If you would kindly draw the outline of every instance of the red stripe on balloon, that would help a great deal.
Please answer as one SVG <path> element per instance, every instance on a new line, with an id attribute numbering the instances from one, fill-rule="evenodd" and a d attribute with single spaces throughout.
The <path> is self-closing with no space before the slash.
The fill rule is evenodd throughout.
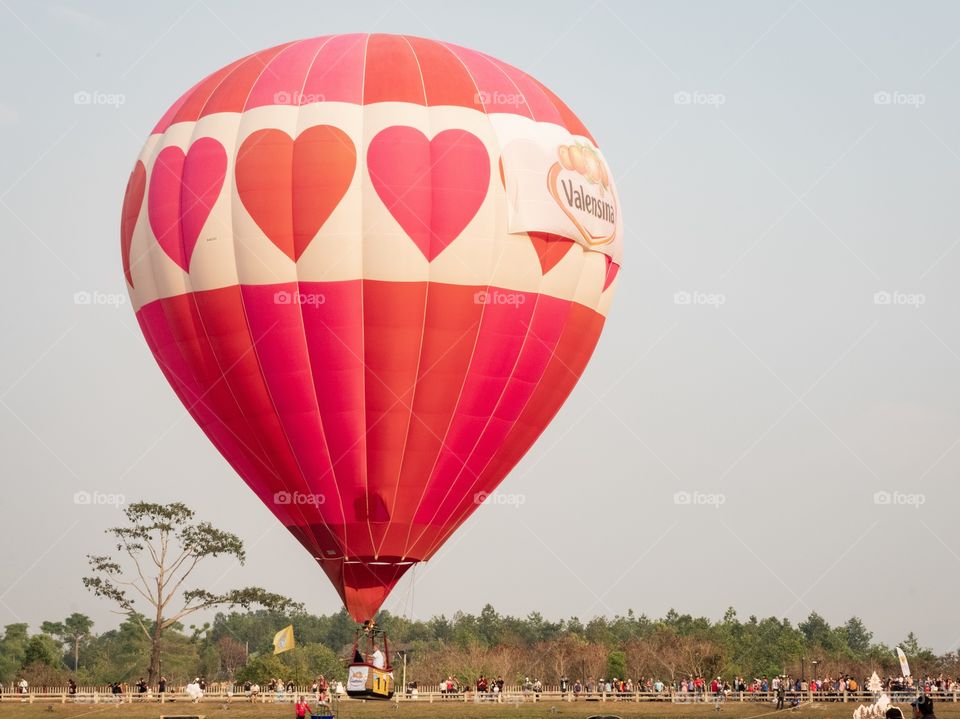
<path id="1" fill-rule="evenodd" d="M 415 53 L 420 69 L 428 106 L 460 106 L 483 111 L 483 106 L 479 93 L 469 73 L 460 59 L 441 43 L 410 36 L 407 40 Z"/>
<path id="2" fill-rule="evenodd" d="M 200 113 L 200 117 L 223 112 L 241 112 L 244 108 L 253 87 L 257 80 L 264 75 L 266 68 L 275 56 L 295 43 L 287 43 L 254 54 L 239 63 L 224 80 L 211 94 Z"/>
<path id="3" fill-rule="evenodd" d="M 404 37 L 396 35 L 373 34 L 369 36 L 366 52 L 363 88 L 363 105 L 381 102 L 404 102 L 422 105 L 426 105 L 420 67 L 412 49 Z"/>
<path id="4" fill-rule="evenodd" d="M 182 101 L 180 106 L 170 119 L 168 125 L 160 126 L 155 131 L 165 132 L 169 126 L 181 122 L 195 121 L 199 118 L 204 106 L 211 95 L 238 65 L 244 62 L 245 58 L 241 58 L 208 76 L 194 87 Z"/>
<path id="5" fill-rule="evenodd" d="M 271 105 L 300 105 L 303 98 L 303 87 L 306 76 L 316 57 L 319 50 L 330 38 L 319 37 L 290 44 L 270 60 L 251 88 L 243 108 L 245 111 L 257 107 Z"/>
<path id="6" fill-rule="evenodd" d="M 523 410 L 504 439 L 500 448 L 483 471 L 471 494 L 461 497 L 459 504 L 450 514 L 436 517 L 434 523 L 425 529 L 421 540 L 409 550 L 408 555 L 420 561 L 427 561 L 437 550 L 480 505 L 475 500 L 476 495 L 487 495 L 493 491 L 526 453 L 550 423 L 577 383 L 597 344 L 604 322 L 603 316 L 573 301 L 569 306 L 569 312 L 560 338 L 552 353 L 551 359 L 540 378 Z"/>
<path id="7" fill-rule="evenodd" d="M 368 36 L 362 34 L 334 35 L 324 45 L 315 59 L 303 84 L 304 102 L 341 102 L 359 104 L 363 103 L 364 59 Z"/>

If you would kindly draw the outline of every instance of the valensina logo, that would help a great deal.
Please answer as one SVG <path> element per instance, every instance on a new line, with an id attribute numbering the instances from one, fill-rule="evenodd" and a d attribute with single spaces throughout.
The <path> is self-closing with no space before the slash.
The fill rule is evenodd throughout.
<path id="1" fill-rule="evenodd" d="M 612 204 L 592 195 L 582 183 L 575 186 L 572 180 L 561 179 L 560 184 L 563 190 L 567 206 L 594 216 L 604 221 L 611 223 L 616 222 L 616 212 Z"/>
<path id="2" fill-rule="evenodd" d="M 551 167 L 548 177 L 548 185 L 551 195 L 578 230 L 588 244 L 593 246 L 607 244 L 614 239 L 618 218 L 616 201 L 610 185 L 609 175 L 605 164 L 597 151 L 589 145 L 575 144 L 558 146 L 558 161 Z"/>

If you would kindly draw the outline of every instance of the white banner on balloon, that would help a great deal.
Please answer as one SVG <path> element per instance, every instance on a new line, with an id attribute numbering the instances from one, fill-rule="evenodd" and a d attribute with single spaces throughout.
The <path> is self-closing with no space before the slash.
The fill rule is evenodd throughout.
<path id="1" fill-rule="evenodd" d="M 586 138 L 572 135 L 565 129 L 551 123 L 537 122 L 518 115 L 497 114 L 490 116 L 500 143 L 503 180 L 507 199 L 509 232 L 545 232 L 571 239 L 592 250 L 606 254 L 619 264 L 622 252 L 622 221 L 616 189 L 606 162 L 598 148 Z"/>

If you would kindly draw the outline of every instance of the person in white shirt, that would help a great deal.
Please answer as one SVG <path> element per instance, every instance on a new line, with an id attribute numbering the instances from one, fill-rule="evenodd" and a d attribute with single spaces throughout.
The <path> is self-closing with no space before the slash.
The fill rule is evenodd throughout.
<path id="1" fill-rule="evenodd" d="M 371 656 L 370 660 L 374 668 L 383 669 L 385 666 L 385 659 L 384 655 L 378 647 L 374 646 L 374 651 Z"/>

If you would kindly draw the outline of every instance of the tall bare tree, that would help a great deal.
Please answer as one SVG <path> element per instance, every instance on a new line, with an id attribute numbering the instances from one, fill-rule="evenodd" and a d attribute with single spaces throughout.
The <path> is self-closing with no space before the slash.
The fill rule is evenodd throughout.
<path id="1" fill-rule="evenodd" d="M 159 675 L 163 631 L 195 612 L 217 606 L 248 608 L 255 604 L 278 612 L 302 607 L 289 599 L 255 586 L 218 593 L 202 588 L 187 588 L 183 586 L 203 560 L 225 557 L 244 564 L 245 556 L 242 540 L 237 535 L 214 528 L 209 522 L 194 522 L 194 512 L 182 503 L 160 504 L 138 502 L 127 506 L 124 511 L 129 525 L 107 529 L 106 533 L 116 539 L 117 559 L 102 555 L 87 555 L 95 576 L 83 578 L 84 586 L 98 596 L 112 600 L 119 608 L 118 612 L 135 621 L 150 642 L 149 682 L 154 685 Z M 149 610 L 141 612 L 138 605 L 145 603 Z"/>
<path id="2" fill-rule="evenodd" d="M 243 666 L 249 659 L 249 653 L 245 644 L 240 642 L 232 637 L 224 636 L 219 639 L 217 646 L 220 656 L 221 668 L 226 671 L 228 677 L 232 680 L 234 679 L 237 669 Z"/>

